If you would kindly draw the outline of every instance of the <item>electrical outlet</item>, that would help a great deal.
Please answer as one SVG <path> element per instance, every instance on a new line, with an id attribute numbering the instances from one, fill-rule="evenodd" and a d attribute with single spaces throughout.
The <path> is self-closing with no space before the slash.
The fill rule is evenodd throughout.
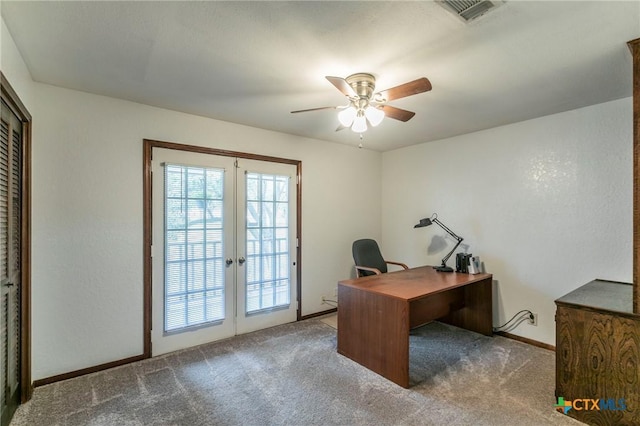
<path id="1" fill-rule="evenodd" d="M 536 326 L 538 325 L 538 314 L 536 313 L 532 313 L 529 318 L 528 320 L 531 325 Z"/>
<path id="2" fill-rule="evenodd" d="M 338 295 L 338 287 L 335 287 L 334 290 L 334 297 L 337 297 Z"/>

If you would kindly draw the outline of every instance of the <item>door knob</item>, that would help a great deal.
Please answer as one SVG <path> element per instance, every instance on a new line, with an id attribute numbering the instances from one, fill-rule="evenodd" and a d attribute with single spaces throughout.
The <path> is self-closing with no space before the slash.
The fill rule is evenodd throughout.
<path id="1" fill-rule="evenodd" d="M 241 265 L 245 263 L 246 259 L 244 257 L 241 257 L 238 259 L 238 263 Z"/>
<path id="2" fill-rule="evenodd" d="M 233 259 L 229 258 L 228 257 L 225 261 L 226 265 L 228 266 L 232 264 L 233 263 Z"/>

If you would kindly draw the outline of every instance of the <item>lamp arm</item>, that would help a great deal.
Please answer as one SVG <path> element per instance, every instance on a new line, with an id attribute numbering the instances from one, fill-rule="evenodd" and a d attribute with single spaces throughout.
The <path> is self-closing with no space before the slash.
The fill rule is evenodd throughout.
<path id="1" fill-rule="evenodd" d="M 442 260 L 442 266 L 446 266 L 446 263 L 450 257 L 454 252 L 463 240 L 463 238 L 458 236 L 445 225 L 436 217 L 432 219 L 432 223 L 433 222 L 437 224 L 451 236 L 458 241 L 457 242 L 456 244 L 453 248 Z"/>
<path id="2" fill-rule="evenodd" d="M 446 266 L 446 263 L 450 257 L 454 252 L 463 240 L 463 238 L 459 238 L 458 236 L 458 240 L 456 244 L 453 248 L 442 260 L 442 266 Z"/>
<path id="3" fill-rule="evenodd" d="M 440 221 L 439 221 L 437 218 L 437 217 L 432 219 L 432 222 L 434 222 L 440 226 L 442 228 L 455 239 L 459 241 L 457 242 L 460 243 L 463 239 L 457 235 L 452 231 L 445 225 Z"/>

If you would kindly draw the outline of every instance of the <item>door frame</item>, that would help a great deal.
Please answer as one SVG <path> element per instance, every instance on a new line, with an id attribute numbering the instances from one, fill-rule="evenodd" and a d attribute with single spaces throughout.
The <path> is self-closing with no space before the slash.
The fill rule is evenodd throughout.
<path id="1" fill-rule="evenodd" d="M 3 73 L 0 70 L 0 77 L 1 97 L 22 123 L 22 152 L 21 195 L 22 199 L 21 206 L 21 251 L 20 255 L 21 261 L 20 328 L 20 403 L 25 403 L 31 398 L 33 391 L 33 385 L 31 379 L 31 151 L 32 117 Z"/>
<path id="2" fill-rule="evenodd" d="M 152 296 L 152 259 L 151 255 L 152 235 L 152 154 L 153 148 L 186 151 L 197 153 L 287 164 L 296 166 L 296 197 L 297 201 L 296 214 L 297 219 L 296 232 L 297 243 L 296 248 L 297 279 L 296 290 L 296 317 L 297 321 L 301 320 L 301 305 L 302 269 L 301 265 L 302 241 L 302 161 L 296 160 L 227 150 L 148 139 L 143 139 L 143 337 L 143 355 L 146 359 L 151 357 Z"/>

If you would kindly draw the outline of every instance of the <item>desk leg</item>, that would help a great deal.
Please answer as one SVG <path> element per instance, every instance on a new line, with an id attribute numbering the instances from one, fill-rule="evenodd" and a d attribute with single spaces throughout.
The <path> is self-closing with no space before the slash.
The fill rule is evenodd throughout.
<path id="1" fill-rule="evenodd" d="M 440 321 L 462 328 L 489 336 L 493 335 L 492 320 L 492 277 L 464 286 L 464 295 L 463 293 L 464 304 L 463 308 L 452 312 Z"/>
<path id="2" fill-rule="evenodd" d="M 373 293 L 361 291 L 357 289 L 339 284 L 338 289 L 338 352 L 403 387 L 409 388 L 409 304 L 405 301 Z"/>

